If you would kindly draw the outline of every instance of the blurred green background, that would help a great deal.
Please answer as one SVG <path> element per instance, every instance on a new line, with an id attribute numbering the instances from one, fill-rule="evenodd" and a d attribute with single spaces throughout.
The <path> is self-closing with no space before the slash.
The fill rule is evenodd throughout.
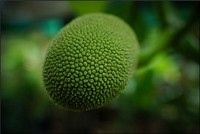
<path id="1" fill-rule="evenodd" d="M 167 1 L 153 2 L 131 1 L 127 2 L 113 1 L 106 2 L 104 1 L 73 2 L 55 1 L 27 1 L 15 2 L 1 1 L 1 79 L 1 133 L 43 133 L 47 132 L 56 133 L 70 133 L 74 132 L 95 133 L 161 133 L 199 133 L 199 17 L 198 8 L 200 8 L 199 2 L 177 2 Z M 52 39 L 62 27 L 78 16 L 94 12 L 103 12 L 113 14 L 121 18 L 131 26 L 137 35 L 141 49 L 140 59 L 138 65 L 137 71 L 131 80 L 127 90 L 117 99 L 102 108 L 91 111 L 78 113 L 65 110 L 53 104 L 47 95 L 45 89 L 42 84 L 41 70 L 45 52 Z"/>

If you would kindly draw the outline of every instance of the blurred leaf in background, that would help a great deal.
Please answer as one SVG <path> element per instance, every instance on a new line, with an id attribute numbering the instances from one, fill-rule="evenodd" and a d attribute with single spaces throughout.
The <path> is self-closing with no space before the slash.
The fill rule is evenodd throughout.
<path id="1" fill-rule="evenodd" d="M 104 11 L 106 6 L 109 2 L 107 1 L 69 1 L 69 3 L 73 12 L 78 15 L 82 15 L 90 13 L 98 12 L 102 12 Z"/>

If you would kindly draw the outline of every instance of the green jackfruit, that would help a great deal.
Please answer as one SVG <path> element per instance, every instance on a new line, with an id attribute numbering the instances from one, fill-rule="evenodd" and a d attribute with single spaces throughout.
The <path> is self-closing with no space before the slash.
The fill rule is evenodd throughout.
<path id="1" fill-rule="evenodd" d="M 127 24 L 119 18 L 111 15 L 100 13 L 95 13 L 93 14 L 85 15 L 74 20 L 62 29 L 54 39 L 47 52 L 43 66 L 43 77 L 44 85 L 49 95 L 55 103 L 69 110 L 76 111 L 85 111 L 95 109 L 103 106 L 121 94 L 127 86 L 130 78 L 133 75 L 137 61 L 138 55 L 138 43 L 135 34 Z"/>

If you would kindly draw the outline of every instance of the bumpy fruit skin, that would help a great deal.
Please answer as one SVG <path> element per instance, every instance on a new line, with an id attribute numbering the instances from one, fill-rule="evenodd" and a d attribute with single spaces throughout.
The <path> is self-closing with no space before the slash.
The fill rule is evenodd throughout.
<path id="1" fill-rule="evenodd" d="M 43 78 L 44 84 L 48 93 L 55 103 L 71 111 L 85 111 L 95 109 L 103 106 L 119 96 L 124 90 L 128 84 L 130 78 L 133 74 L 137 62 L 138 54 L 138 43 L 135 34 L 127 24 L 119 18 L 111 15 L 100 13 L 95 13 L 93 14 L 85 15 L 74 20 L 62 29 L 54 39 L 47 52 L 43 66 Z"/>

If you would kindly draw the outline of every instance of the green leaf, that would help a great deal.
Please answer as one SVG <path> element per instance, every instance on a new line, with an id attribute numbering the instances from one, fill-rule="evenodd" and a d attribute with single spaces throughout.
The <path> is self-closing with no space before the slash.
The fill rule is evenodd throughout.
<path id="1" fill-rule="evenodd" d="M 108 2 L 106 1 L 70 1 L 69 3 L 74 13 L 78 14 L 79 15 L 87 14 L 88 13 L 99 12 L 103 12 Z"/>

